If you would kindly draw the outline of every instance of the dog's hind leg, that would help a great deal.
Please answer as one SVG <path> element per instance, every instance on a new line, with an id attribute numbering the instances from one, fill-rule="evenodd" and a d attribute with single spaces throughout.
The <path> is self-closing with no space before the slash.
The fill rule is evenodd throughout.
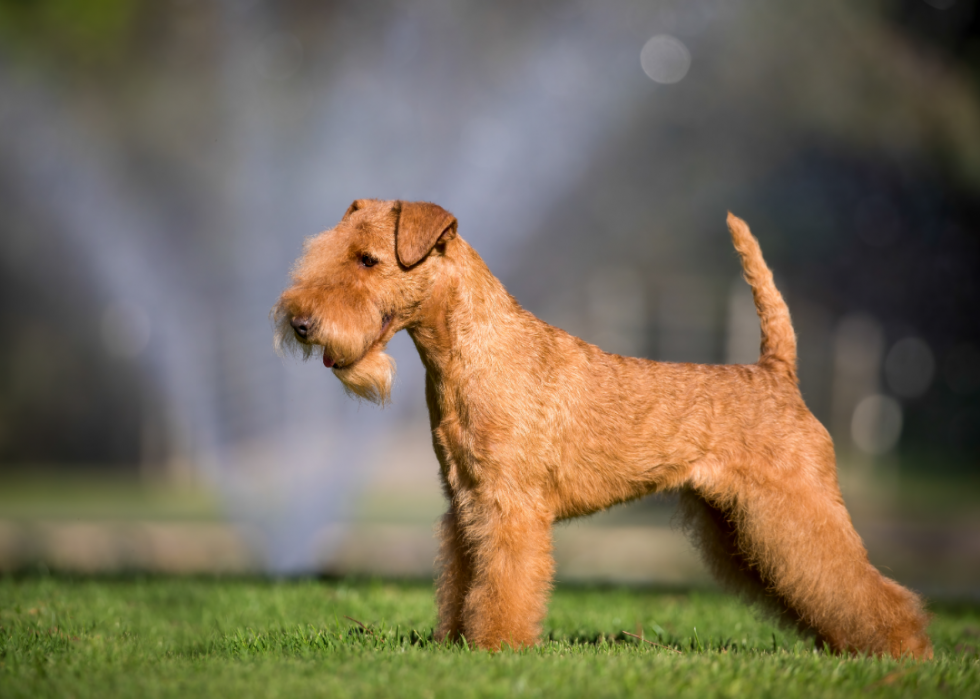
<path id="1" fill-rule="evenodd" d="M 768 589 L 760 574 L 740 551 L 736 527 L 726 513 L 708 502 L 691 488 L 683 488 L 680 492 L 677 515 L 679 525 L 697 548 L 703 562 L 713 576 L 723 588 L 738 595 L 747 603 L 758 606 L 766 613 L 775 617 L 781 624 L 792 627 L 802 633 L 817 636 L 818 646 L 821 640 L 814 630 L 806 627 L 801 621 L 773 591 Z"/>
<path id="2" fill-rule="evenodd" d="M 776 466 L 728 470 L 723 482 L 694 486 L 715 511 L 725 514 L 721 530 L 731 537 L 732 550 L 757 574 L 764 592 L 784 604 L 790 615 L 814 631 L 836 651 L 929 658 L 933 653 L 925 630 L 928 620 L 917 595 L 881 575 L 868 561 L 866 550 L 853 527 L 836 483 L 832 462 L 819 468 L 801 458 Z M 724 553 L 711 552 L 709 558 L 723 561 Z"/>

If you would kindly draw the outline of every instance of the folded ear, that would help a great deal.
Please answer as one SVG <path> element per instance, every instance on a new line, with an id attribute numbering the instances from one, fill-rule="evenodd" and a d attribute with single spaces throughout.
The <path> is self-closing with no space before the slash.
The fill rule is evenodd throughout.
<path id="1" fill-rule="evenodd" d="M 411 267 L 420 261 L 430 252 L 440 239 L 449 240 L 456 236 L 457 228 L 457 221 L 455 217 L 438 205 L 426 202 L 397 202 L 396 206 L 399 210 L 396 228 L 396 252 L 399 262 L 406 267 Z"/>
<path id="2" fill-rule="evenodd" d="M 375 203 L 379 200 L 373 199 L 358 199 L 353 202 L 347 210 L 341 220 L 345 220 L 353 213 L 358 210 L 365 208 L 372 203 Z"/>

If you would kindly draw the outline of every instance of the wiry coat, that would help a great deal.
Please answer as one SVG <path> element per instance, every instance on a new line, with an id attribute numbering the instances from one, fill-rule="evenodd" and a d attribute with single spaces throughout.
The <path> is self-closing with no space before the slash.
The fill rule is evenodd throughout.
<path id="1" fill-rule="evenodd" d="M 745 223 L 730 215 L 729 226 L 759 312 L 763 334 L 761 357 L 756 364 L 724 366 L 656 362 L 610 354 L 541 321 L 520 307 L 467 243 L 456 235 L 456 219 L 435 204 L 358 200 L 336 228 L 311 240 L 275 310 L 280 342 L 324 347 L 324 360 L 353 393 L 385 401 L 393 368 L 381 350 L 394 332 L 407 328 L 424 364 L 432 434 L 449 508 L 442 522 L 441 572 L 438 584 L 439 637 L 465 638 L 487 648 L 530 645 L 538 638 L 553 574 L 551 528 L 556 521 L 587 514 L 657 491 L 682 488 L 682 514 L 709 567 L 722 582 L 763 603 L 839 651 L 931 657 L 926 616 L 916 595 L 884 577 L 871 565 L 840 497 L 831 437 L 805 406 L 797 386 L 795 337 L 787 308 Z"/>

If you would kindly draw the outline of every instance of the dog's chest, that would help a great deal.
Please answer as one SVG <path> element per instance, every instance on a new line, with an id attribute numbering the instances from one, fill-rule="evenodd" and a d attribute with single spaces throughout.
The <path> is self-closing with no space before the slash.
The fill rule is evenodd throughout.
<path id="1" fill-rule="evenodd" d="M 513 416 L 503 415 L 498 405 L 488 401 L 473 400 L 467 393 L 439 384 L 429 376 L 426 391 L 435 451 L 441 467 L 443 479 L 453 490 L 478 484 L 482 480 L 518 460 L 522 451 L 527 457 L 528 445 L 516 433 Z"/>

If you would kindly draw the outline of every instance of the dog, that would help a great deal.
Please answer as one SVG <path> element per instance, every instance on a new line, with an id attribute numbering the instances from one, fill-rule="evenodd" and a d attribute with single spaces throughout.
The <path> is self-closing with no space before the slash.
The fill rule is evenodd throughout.
<path id="1" fill-rule="evenodd" d="M 589 514 L 655 492 L 680 489 L 682 518 L 710 570 L 724 584 L 767 608 L 837 652 L 931 658 L 928 619 L 918 596 L 877 572 L 853 526 L 838 487 L 833 440 L 805 405 L 798 388 L 795 335 L 787 308 L 747 224 L 729 213 L 728 226 L 754 297 L 762 332 L 760 359 L 752 365 L 709 365 L 661 362 L 610 354 L 536 318 L 520 306 L 457 231 L 457 218 L 432 202 L 356 200 L 334 228 L 309 239 L 273 312 L 277 351 L 297 350 L 307 359 L 316 351 L 350 394 L 382 404 L 388 401 L 395 367 L 383 350 L 395 332 L 407 330 L 422 359 L 432 438 L 449 507 L 440 524 L 440 572 L 437 583 L 438 640 L 465 640 L 485 649 L 530 647 L 538 641 L 553 577 L 552 528 L 556 522 Z"/>

